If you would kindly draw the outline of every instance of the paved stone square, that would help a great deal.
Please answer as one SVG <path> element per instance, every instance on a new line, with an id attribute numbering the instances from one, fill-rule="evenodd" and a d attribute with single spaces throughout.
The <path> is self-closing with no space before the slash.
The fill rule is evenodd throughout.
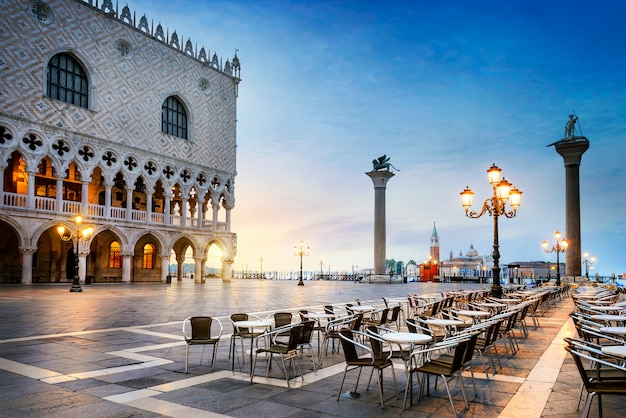
<path id="1" fill-rule="evenodd" d="M 199 285 L 188 280 L 171 284 L 108 284 L 86 285 L 82 293 L 70 293 L 67 285 L 2 286 L 0 290 L 0 417 L 209 417 L 213 416 L 256 417 L 372 417 L 377 416 L 449 417 L 453 414 L 442 382 L 419 402 L 416 387 L 414 404 L 402 412 L 403 393 L 396 399 L 390 372 L 384 371 L 385 408 L 380 408 L 376 378 L 366 391 L 368 372 L 362 374 L 358 389 L 361 396 L 357 399 L 343 395 L 336 401 L 344 369 L 343 352 L 331 354 L 324 359 L 324 368 L 314 373 L 310 358 L 302 358 L 303 378 L 293 378 L 289 390 L 276 362 L 265 379 L 266 360 L 260 360 L 255 371 L 254 384 L 250 385 L 248 352 L 244 363 L 239 350 L 233 372 L 228 350 L 232 328 L 227 317 L 236 312 L 253 313 L 263 318 L 276 311 L 322 310 L 323 305 L 352 303 L 358 298 L 382 305 L 382 297 L 403 297 L 412 293 L 427 294 L 456 289 L 481 289 L 484 285 L 468 284 L 415 283 L 387 285 L 344 282 L 308 281 L 301 287 L 294 281 L 241 280 L 229 282 L 211 280 Z M 464 379 L 470 401 L 470 408 L 465 411 L 458 385 L 452 383 L 456 410 L 461 417 L 575 417 L 580 379 L 571 359 L 564 353 L 562 338 L 574 334 L 568 315 L 574 308 L 570 299 L 557 302 L 540 321 L 540 328 L 529 327 L 529 337 L 520 341 L 520 350 L 514 355 L 505 355 L 502 343 L 498 346 L 503 368 L 490 380 L 486 379 L 479 359 L 474 359 L 477 391 L 473 393 L 469 375 Z M 210 367 L 212 348 L 207 346 L 190 347 L 189 373 L 185 373 L 185 346 L 181 330 L 182 319 L 193 315 L 210 315 L 220 319 L 225 329 L 218 351 L 215 372 Z M 622 417 L 626 402 L 616 397 L 603 397 L 603 417 Z M 394 367 L 400 390 L 405 386 L 404 366 L 400 361 Z M 353 389 L 357 371 L 348 374 L 343 392 Z M 599 416 L 595 399 L 590 416 Z M 319 349 L 314 335 L 314 350 Z"/>

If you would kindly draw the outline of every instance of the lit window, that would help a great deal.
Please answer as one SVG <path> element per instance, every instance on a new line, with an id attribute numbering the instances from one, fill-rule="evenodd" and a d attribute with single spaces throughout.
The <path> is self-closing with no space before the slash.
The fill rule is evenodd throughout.
<path id="1" fill-rule="evenodd" d="M 109 268 L 121 268 L 121 247 L 119 242 L 114 241 L 110 244 L 109 251 Z"/>
<path id="2" fill-rule="evenodd" d="M 154 245 L 150 244 L 146 244 L 145 246 L 144 244 L 143 257 L 143 268 L 146 269 L 154 269 L 154 255 L 155 249 Z"/>
<path id="3" fill-rule="evenodd" d="M 188 138 L 187 115 L 185 110 L 181 102 L 177 98 L 170 96 L 163 102 L 162 109 L 162 132 L 171 135 L 186 139 Z"/>
<path id="4" fill-rule="evenodd" d="M 48 63 L 47 76 L 47 96 L 51 98 L 65 102 L 85 108 L 88 108 L 88 82 L 86 74 L 79 62 L 70 55 L 66 53 L 61 53 L 52 57 Z"/>

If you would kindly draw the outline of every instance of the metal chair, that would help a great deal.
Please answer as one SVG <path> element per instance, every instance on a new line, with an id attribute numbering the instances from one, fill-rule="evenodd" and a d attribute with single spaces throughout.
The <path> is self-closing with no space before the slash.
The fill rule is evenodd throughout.
<path id="1" fill-rule="evenodd" d="M 211 366 L 211 370 L 214 370 L 216 354 L 218 346 L 223 330 L 223 326 L 219 320 L 208 316 L 196 316 L 187 318 L 183 322 L 182 330 L 186 343 L 185 372 L 186 374 L 188 370 L 189 345 L 212 345 L 213 349 Z M 212 327 L 213 323 L 218 324 L 219 330 L 216 335 L 212 335 Z"/>
<path id="2" fill-rule="evenodd" d="M 361 373 L 363 367 L 371 367 L 372 370 L 366 391 L 369 387 L 374 371 L 377 371 L 377 377 L 382 408 L 384 405 L 382 376 L 382 372 L 385 368 L 390 367 L 392 372 L 394 383 L 396 387 L 396 397 L 398 394 L 397 383 L 393 366 L 390 355 L 384 356 L 382 349 L 382 344 L 390 344 L 385 341 L 377 338 L 371 335 L 367 335 L 359 332 L 345 329 L 340 331 L 340 339 L 344 353 L 346 364 L 342 381 L 337 398 L 337 402 L 340 398 L 347 373 L 358 368 L 359 372 L 353 393 L 356 393 Z M 355 336 L 360 334 L 363 339 L 369 338 L 370 346 L 360 343 L 355 340 Z M 369 353 L 366 357 L 359 356 L 357 348 Z"/>
<path id="3" fill-rule="evenodd" d="M 269 346 L 264 348 L 259 348 L 256 350 L 252 367 L 251 382 L 253 384 L 254 372 L 258 356 L 258 355 L 263 353 L 270 354 L 266 371 L 266 377 L 268 377 L 271 363 L 274 354 L 280 355 L 282 363 L 281 371 L 284 373 L 287 383 L 287 387 L 290 388 L 289 377 L 286 367 L 285 360 L 290 360 L 295 374 L 295 365 L 294 360 L 298 358 L 298 369 L 300 370 L 300 374 L 302 375 L 299 360 L 297 353 L 298 347 L 298 343 L 302 340 L 302 336 L 304 329 L 304 325 L 298 324 L 290 327 L 289 339 L 287 344 L 276 342 L 274 338 L 275 336 L 284 331 L 284 327 L 264 334 L 265 337 L 268 337 L 271 342 Z"/>
<path id="4" fill-rule="evenodd" d="M 620 365 L 603 359 L 594 357 L 571 345 L 569 345 L 564 348 L 572 355 L 587 393 L 587 395 L 582 413 L 580 418 L 587 418 L 593 398 L 597 395 L 599 416 L 602 417 L 602 410 L 601 395 L 626 395 L 626 367 Z M 583 364 L 583 360 L 588 360 L 594 365 L 590 368 L 586 368 Z"/>
<path id="5" fill-rule="evenodd" d="M 452 409 L 455 418 L 457 417 L 456 409 L 453 400 L 448 383 L 448 380 L 455 378 L 458 380 L 461 391 L 465 404 L 465 408 L 468 409 L 469 405 L 465 391 L 461 374 L 465 352 L 470 341 L 468 337 L 467 339 L 455 339 L 455 341 L 436 343 L 433 347 L 414 351 L 411 355 L 411 365 L 408 371 L 409 374 L 416 373 L 422 373 L 422 381 L 420 385 L 420 396 L 422 395 L 425 380 L 427 376 L 431 375 L 443 378 L 444 383 Z M 435 353 L 440 352 L 447 352 L 452 348 L 452 361 L 448 363 L 438 363 L 431 361 L 430 357 Z M 407 386 L 405 394 L 404 407 L 406 407 L 406 402 L 409 382 L 413 379 L 407 379 Z"/>

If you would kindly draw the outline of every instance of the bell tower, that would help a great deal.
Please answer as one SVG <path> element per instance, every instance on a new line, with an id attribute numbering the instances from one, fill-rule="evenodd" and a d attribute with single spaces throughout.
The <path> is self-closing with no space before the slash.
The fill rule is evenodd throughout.
<path id="1" fill-rule="evenodd" d="M 438 264 L 440 261 L 440 250 L 438 233 L 437 232 L 435 222 L 433 222 L 433 228 L 430 241 L 430 259 L 437 262 Z"/>

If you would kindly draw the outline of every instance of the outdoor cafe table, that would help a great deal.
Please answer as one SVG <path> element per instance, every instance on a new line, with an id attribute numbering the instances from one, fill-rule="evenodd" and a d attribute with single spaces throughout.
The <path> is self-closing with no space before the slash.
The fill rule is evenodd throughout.
<path id="1" fill-rule="evenodd" d="M 409 305 L 408 298 L 394 297 L 396 298 L 391 298 L 386 300 L 389 302 L 399 304 L 402 308 L 401 313 L 404 317 L 405 308 L 406 306 L 406 312 L 410 311 L 409 310 Z"/>
<path id="2" fill-rule="evenodd" d="M 605 346 L 600 349 L 603 353 L 626 358 L 626 345 L 614 345 L 612 346 Z"/>
<path id="3" fill-rule="evenodd" d="M 459 315 L 471 317 L 474 322 L 479 322 L 481 318 L 483 318 L 491 316 L 491 313 L 486 311 L 472 310 L 460 310 L 456 312 Z"/>
<path id="4" fill-rule="evenodd" d="M 489 302 L 486 302 L 482 303 L 478 303 L 476 304 L 477 306 L 486 308 L 493 312 L 499 312 L 501 309 L 506 307 L 508 305 L 501 303 Z"/>
<path id="5" fill-rule="evenodd" d="M 252 376 L 253 371 L 252 367 L 253 359 L 253 353 L 254 329 L 265 328 L 269 328 L 272 324 L 271 322 L 260 320 L 246 320 L 242 321 L 236 321 L 232 324 L 238 328 L 249 328 L 251 346 L 250 347 L 250 375 Z M 234 360 L 235 354 L 233 351 L 232 369 L 234 370 Z M 243 349 L 243 343 L 242 345 L 242 351 Z"/>
<path id="6" fill-rule="evenodd" d="M 607 327 L 603 327 L 599 328 L 599 331 L 603 333 L 607 333 L 614 334 L 622 336 L 626 336 L 626 327 L 622 326 L 609 326 Z"/>
<path id="7" fill-rule="evenodd" d="M 424 334 L 407 332 L 391 332 L 380 335 L 382 338 L 388 342 L 400 345 L 403 344 L 409 344 L 410 350 L 412 351 L 415 344 L 420 345 L 426 344 L 432 342 L 432 337 L 428 335 Z M 410 361 L 410 356 L 405 362 L 405 368 L 408 373 L 409 368 L 408 361 Z M 412 387 L 412 373 L 408 376 L 411 381 L 411 389 Z M 411 405 L 412 403 L 412 394 L 411 390 Z"/>
<path id="8" fill-rule="evenodd" d="M 465 322 L 461 320 L 451 319 L 429 318 L 427 318 L 423 320 L 423 322 L 429 325 L 444 327 L 448 330 L 448 327 L 453 327 L 456 329 L 457 326 L 460 326 L 465 325 Z M 446 333 L 448 333 L 447 330 Z"/>
<path id="9" fill-rule="evenodd" d="M 521 302 L 521 300 L 517 298 L 501 298 L 497 299 L 497 302 L 507 304 L 515 304 Z"/>
<path id="10" fill-rule="evenodd" d="M 624 310 L 624 307 L 618 306 L 602 306 L 590 304 L 586 305 L 591 309 L 598 311 L 609 312 L 618 312 Z"/>
<path id="11" fill-rule="evenodd" d="M 590 318 L 594 320 L 603 321 L 607 321 L 612 322 L 610 321 L 619 322 L 626 322 L 626 316 L 620 315 L 598 314 L 594 315 L 591 315 Z"/>
<path id="12" fill-rule="evenodd" d="M 350 309 L 357 312 L 367 312 L 375 310 L 375 307 L 371 305 L 355 305 L 350 308 Z"/>
<path id="13" fill-rule="evenodd" d="M 321 319 L 328 319 L 333 318 L 337 315 L 328 313 L 322 313 L 310 312 L 302 316 L 308 319 L 312 319 L 316 321 L 318 326 L 317 328 L 318 350 L 318 360 L 322 359 L 321 358 L 320 334 L 322 328 L 321 325 Z"/>

